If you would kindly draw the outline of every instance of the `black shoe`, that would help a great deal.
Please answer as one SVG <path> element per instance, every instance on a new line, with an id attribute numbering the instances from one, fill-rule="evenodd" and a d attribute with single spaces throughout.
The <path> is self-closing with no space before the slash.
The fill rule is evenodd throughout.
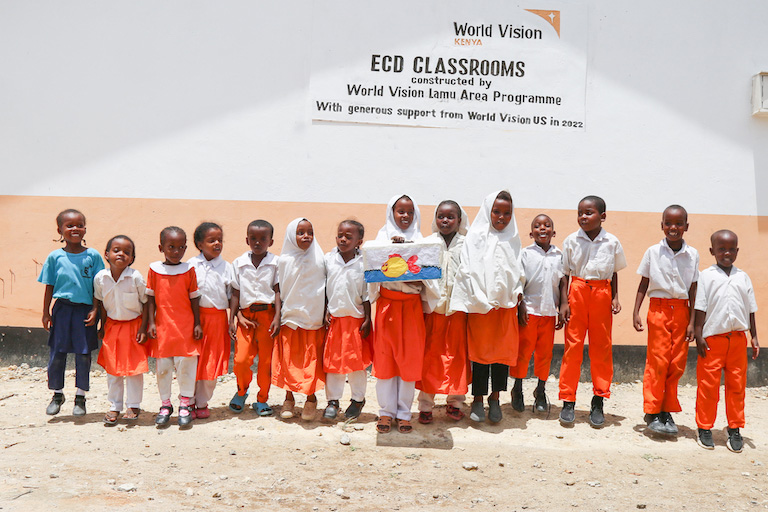
<path id="1" fill-rule="evenodd" d="M 179 408 L 179 414 L 177 419 L 179 427 L 183 429 L 189 427 L 194 419 L 193 411 L 193 407 L 180 405 Z M 184 411 L 185 409 L 189 414 L 181 416 L 181 411 Z"/>
<path id="2" fill-rule="evenodd" d="M 538 387 L 534 392 L 534 403 L 533 407 L 535 412 L 541 412 L 539 413 L 549 412 L 549 408 L 550 406 L 549 401 L 545 392 L 543 389 L 539 390 Z"/>
<path id="3" fill-rule="evenodd" d="M 485 414 L 484 405 L 482 401 L 473 401 L 471 405 L 470 420 L 477 422 L 481 422 L 485 421 L 486 416 Z"/>
<path id="4" fill-rule="evenodd" d="M 592 427 L 597 428 L 603 428 L 605 421 L 603 409 L 603 397 L 595 395 L 592 400 L 589 417 L 589 421 Z"/>
<path id="5" fill-rule="evenodd" d="M 75 395 L 75 401 L 73 411 L 73 416 L 84 416 L 86 413 L 86 397 L 82 395 Z"/>
<path id="6" fill-rule="evenodd" d="M 714 450 L 715 446 L 713 441 L 712 434 L 711 430 L 707 429 L 703 429 L 699 428 L 698 430 L 697 443 L 703 448 L 710 450 Z"/>
<path id="7" fill-rule="evenodd" d="M 560 414 L 559 419 L 562 424 L 573 424 L 575 420 L 575 402 L 571 401 L 564 401 L 562 409 Z"/>
<path id="8" fill-rule="evenodd" d="M 324 419 L 333 420 L 337 417 L 340 407 L 338 400 L 330 400 L 327 406 L 324 411 L 323 416 Z"/>
<path id="9" fill-rule="evenodd" d="M 649 430 L 657 434 L 668 434 L 666 426 L 664 422 L 661 418 L 661 414 L 650 414 L 650 419 L 647 423 Z"/>
<path id="10" fill-rule="evenodd" d="M 678 428 L 673 419 L 670 413 L 666 412 L 662 412 L 660 415 L 660 419 L 663 423 L 665 428 L 666 433 L 672 435 L 678 435 Z"/>
<path id="11" fill-rule="evenodd" d="M 512 393 L 512 399 L 511 404 L 513 409 L 519 412 L 523 412 L 525 408 L 523 394 L 522 389 L 513 388 Z"/>
<path id="12" fill-rule="evenodd" d="M 65 398 L 63 393 L 55 392 L 49 404 L 46 409 L 46 415 L 57 415 L 60 411 L 61 405 L 65 402 Z"/>
<path id="13" fill-rule="evenodd" d="M 734 429 L 729 428 L 727 429 L 728 435 L 728 439 L 726 443 L 727 448 L 731 451 L 735 453 L 741 453 L 743 449 L 743 440 L 738 427 Z"/>
<path id="14" fill-rule="evenodd" d="M 348 419 L 355 418 L 359 417 L 365 404 L 365 399 L 359 402 L 352 399 L 349 407 L 345 411 L 345 417 Z"/>
<path id="15" fill-rule="evenodd" d="M 499 423 L 503 418 L 503 414 L 501 409 L 499 400 L 489 399 L 488 400 L 488 420 L 492 423 Z"/>
<path id="16" fill-rule="evenodd" d="M 155 424 L 160 427 L 165 426 L 169 423 L 170 418 L 174 410 L 172 406 L 161 406 L 160 410 L 155 419 Z"/>

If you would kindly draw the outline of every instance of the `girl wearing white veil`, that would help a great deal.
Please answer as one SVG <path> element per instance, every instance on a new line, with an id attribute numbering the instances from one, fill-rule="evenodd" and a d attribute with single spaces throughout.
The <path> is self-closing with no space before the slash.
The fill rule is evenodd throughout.
<path id="1" fill-rule="evenodd" d="M 419 422 L 423 424 L 433 423 L 432 413 L 435 394 L 446 394 L 446 416 L 457 421 L 463 418 L 464 414 L 461 409 L 468 391 L 469 369 L 469 361 L 467 351 L 467 313 L 450 310 L 449 305 L 450 299 L 465 237 L 469 223 L 467 214 L 459 204 L 451 200 L 444 200 L 437 206 L 432 223 L 432 234 L 426 239 L 433 239 L 440 242 L 443 247 L 441 258 L 442 277 L 439 281 L 439 298 L 434 305 L 428 304 L 425 308 L 426 341 L 422 377 L 416 386 L 420 391 L 418 399 L 419 415 Z"/>
<path id="2" fill-rule="evenodd" d="M 501 422 L 502 416 L 499 400 L 499 392 L 507 389 L 509 366 L 516 364 L 518 344 L 518 329 L 517 306 L 522 297 L 524 277 L 519 260 L 521 246 L 514 214 L 512 198 L 508 191 L 502 190 L 486 196 L 478 214 L 467 234 L 462 251 L 450 304 L 451 309 L 468 313 L 467 328 L 469 358 L 472 363 L 472 392 L 474 396 L 470 418 L 475 421 L 485 421 L 483 398 L 488 392 L 489 375 L 492 382 L 491 394 L 488 400 L 490 422 Z"/>
<path id="3" fill-rule="evenodd" d="M 272 384 L 286 390 L 286 397 L 280 417 L 287 418 L 293 417 L 295 402 L 293 391 L 307 395 L 307 399 L 302 412 L 302 419 L 309 421 L 314 418 L 317 406 L 315 392 L 323 387 L 325 378 L 322 365 L 323 359 L 325 292 L 325 274 L 324 255 L 314 236 L 312 225 L 306 218 L 296 218 L 288 225 L 277 266 L 282 302 L 280 331 L 275 343 L 272 358 Z"/>
<path id="4" fill-rule="evenodd" d="M 376 301 L 376 312 L 374 328 L 373 359 L 373 372 L 377 379 L 376 390 L 380 408 L 377 431 L 383 433 L 390 432 L 393 419 L 398 419 L 398 430 L 402 433 L 412 432 L 411 417 L 411 407 L 414 398 L 416 381 L 421 379 L 426 334 L 422 305 L 422 295 L 426 295 L 433 288 L 420 281 L 383 282 L 380 286 L 373 285 L 369 286 L 369 300 Z M 377 235 L 376 241 L 408 242 L 421 239 L 419 208 L 408 195 L 398 195 L 391 198 L 387 205 L 386 222 Z"/>

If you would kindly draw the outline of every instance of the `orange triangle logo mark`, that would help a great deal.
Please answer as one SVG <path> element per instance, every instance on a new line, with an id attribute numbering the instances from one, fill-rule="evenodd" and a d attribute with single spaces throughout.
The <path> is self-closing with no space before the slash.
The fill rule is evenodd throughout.
<path id="1" fill-rule="evenodd" d="M 527 9 L 525 10 L 539 16 L 545 20 L 552 25 L 559 37 L 560 37 L 560 11 Z"/>

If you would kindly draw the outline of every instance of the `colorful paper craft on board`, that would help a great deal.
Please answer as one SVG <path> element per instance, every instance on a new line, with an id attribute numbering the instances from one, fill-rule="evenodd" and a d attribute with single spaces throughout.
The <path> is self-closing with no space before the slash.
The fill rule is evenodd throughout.
<path id="1" fill-rule="evenodd" d="M 397 244 L 390 242 L 382 242 L 370 241 L 365 243 L 362 248 L 366 282 L 416 281 L 434 279 L 439 279 L 442 273 L 440 263 L 441 245 L 438 241 L 423 241 Z"/>

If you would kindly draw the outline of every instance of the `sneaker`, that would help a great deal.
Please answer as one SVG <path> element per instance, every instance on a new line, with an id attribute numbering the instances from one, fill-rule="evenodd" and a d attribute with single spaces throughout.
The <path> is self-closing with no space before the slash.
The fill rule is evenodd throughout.
<path id="1" fill-rule="evenodd" d="M 327 406 L 324 411 L 323 416 L 324 419 L 333 420 L 337 417 L 340 407 L 338 400 L 330 400 Z"/>
<path id="2" fill-rule="evenodd" d="M 649 414 L 650 418 L 647 424 L 649 430 L 657 434 L 667 434 L 669 433 L 664 422 L 661 418 L 661 414 Z"/>
<path id="3" fill-rule="evenodd" d="M 597 428 L 603 428 L 605 421 L 603 407 L 604 398 L 600 396 L 595 395 L 592 400 L 589 417 L 589 421 L 592 427 Z"/>
<path id="4" fill-rule="evenodd" d="M 65 398 L 63 393 L 55 392 L 49 404 L 46 409 L 46 415 L 57 415 L 60 411 L 61 405 L 65 402 Z"/>
<path id="5" fill-rule="evenodd" d="M 499 400 L 494 400 L 489 398 L 488 401 L 489 410 L 488 413 L 488 418 L 491 423 L 499 423 L 503 418 L 502 410 L 501 409 Z"/>
<path id="6" fill-rule="evenodd" d="M 359 417 L 365 404 L 365 399 L 359 402 L 352 399 L 349 407 L 345 411 L 345 415 L 346 419 L 357 418 Z"/>
<path id="7" fill-rule="evenodd" d="M 573 424 L 575 420 L 575 402 L 571 401 L 564 401 L 562 409 L 560 414 L 559 419 L 562 424 Z"/>
<path id="8" fill-rule="evenodd" d="M 82 395 L 75 395 L 75 401 L 73 411 L 73 416 L 84 416 L 86 413 L 86 397 Z"/>
<path id="9" fill-rule="evenodd" d="M 522 389 L 513 388 L 512 392 L 511 403 L 513 409 L 519 412 L 523 412 L 525 408 L 523 394 Z"/>
<path id="10" fill-rule="evenodd" d="M 727 429 L 728 435 L 728 439 L 726 443 L 727 448 L 731 451 L 735 453 L 741 453 L 743 449 L 743 440 L 738 427 L 734 429 L 729 428 Z"/>
<path id="11" fill-rule="evenodd" d="M 482 401 L 472 402 L 471 408 L 470 419 L 476 422 L 481 422 L 485 421 L 485 414 L 484 405 Z"/>
<path id="12" fill-rule="evenodd" d="M 549 412 L 549 401 L 546 394 L 544 390 L 538 390 L 538 389 L 534 391 L 534 403 L 533 407 L 534 411 L 540 413 Z"/>
<path id="13" fill-rule="evenodd" d="M 715 447 L 714 444 L 711 430 L 707 429 L 703 429 L 699 428 L 698 430 L 697 443 L 703 448 L 710 450 L 714 450 Z"/>
<path id="14" fill-rule="evenodd" d="M 673 435 L 678 435 L 678 428 L 673 419 L 671 414 L 667 412 L 662 412 L 659 419 L 663 422 L 665 429 L 666 433 Z"/>

